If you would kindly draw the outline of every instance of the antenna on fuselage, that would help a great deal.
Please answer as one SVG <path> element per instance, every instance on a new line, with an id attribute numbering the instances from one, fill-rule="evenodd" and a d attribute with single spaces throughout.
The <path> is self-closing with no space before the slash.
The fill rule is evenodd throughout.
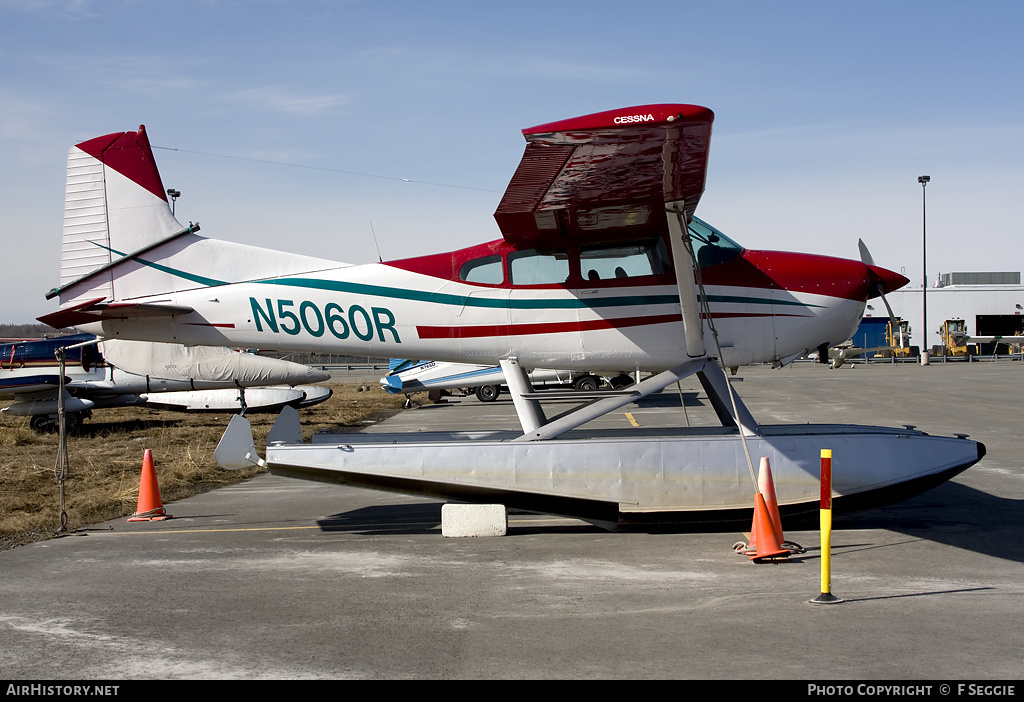
<path id="1" fill-rule="evenodd" d="M 370 220 L 371 231 L 373 238 L 378 254 L 379 262 L 383 262 L 378 243 L 376 237 L 372 222 L 372 220 Z"/>

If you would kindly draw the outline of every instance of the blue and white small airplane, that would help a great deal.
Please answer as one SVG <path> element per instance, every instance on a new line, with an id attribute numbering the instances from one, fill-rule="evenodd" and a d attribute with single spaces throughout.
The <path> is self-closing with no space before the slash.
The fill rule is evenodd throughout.
<path id="1" fill-rule="evenodd" d="M 56 426 L 60 390 L 63 385 L 66 427 L 73 432 L 95 409 L 140 405 L 180 411 L 272 411 L 287 405 L 306 407 L 330 398 L 331 389 L 308 384 L 329 380 L 331 374 L 289 361 L 213 347 L 185 347 L 181 345 L 101 339 L 91 334 L 79 334 L 49 339 L 28 340 L 0 345 L 0 396 L 15 400 L 1 411 L 14 416 L 31 416 L 30 425 L 38 431 Z M 61 384 L 60 365 L 54 352 L 65 349 L 64 380 Z"/>
<path id="2" fill-rule="evenodd" d="M 380 379 L 382 389 L 391 394 L 412 394 L 426 392 L 431 394 L 431 399 L 440 398 L 442 391 L 471 391 L 480 401 L 489 402 L 496 400 L 501 394 L 501 387 L 506 385 L 504 373 L 499 365 L 488 365 L 404 359 L 390 359 L 388 373 Z M 579 373 L 546 369 L 528 370 L 529 381 L 534 388 L 551 386 L 560 387 L 572 387 L 581 391 L 596 391 L 604 382 L 601 377 L 589 372 Z M 617 387 L 622 387 L 634 381 L 626 375 L 623 382 L 621 374 L 617 374 L 608 384 Z"/>
<path id="3" fill-rule="evenodd" d="M 306 445 L 287 409 L 260 459 L 241 421 L 233 420 L 217 454 L 222 465 L 263 462 L 279 474 L 475 501 L 485 500 L 614 523 L 720 519 L 750 514 L 752 487 L 742 479 L 751 463 L 744 455 L 771 455 L 781 511 L 817 509 L 817 450 L 829 443 L 844 457 L 833 471 L 836 509 L 873 504 L 937 484 L 980 460 L 985 447 L 973 441 L 877 427 L 759 426 L 730 387 L 721 368 L 764 362 L 778 365 L 851 338 L 869 300 L 906 284 L 906 277 L 867 262 L 806 254 L 746 249 L 693 216 L 704 189 L 713 112 L 697 105 L 654 104 L 611 110 L 525 129 L 526 151 L 494 215 L 503 238 L 464 249 L 396 261 L 354 265 L 205 238 L 173 217 L 144 127 L 84 141 L 69 151 L 60 284 L 47 295 L 62 304 L 40 320 L 59 328 L 72 326 L 106 337 L 191 344 L 441 360 L 502 366 L 523 430 L 505 435 L 347 435 L 335 445 Z M 693 374 L 698 375 L 723 426 L 698 433 L 683 427 L 670 436 L 582 437 L 576 428 L 594 418 Z M 548 420 L 525 372 L 526 368 L 555 368 L 588 373 L 610 368 L 659 374 L 569 415 Z"/>

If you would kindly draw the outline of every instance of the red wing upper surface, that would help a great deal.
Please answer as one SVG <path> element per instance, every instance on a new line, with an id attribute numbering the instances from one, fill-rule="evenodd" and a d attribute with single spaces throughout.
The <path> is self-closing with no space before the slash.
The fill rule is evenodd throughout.
<path id="1" fill-rule="evenodd" d="M 664 204 L 683 199 L 687 221 L 692 214 L 704 189 L 713 113 L 706 108 L 692 105 L 661 104 L 624 108 L 542 125 L 522 131 L 529 145 L 494 215 L 505 240 L 514 245 L 547 246 L 566 236 L 577 240 L 616 239 L 665 230 Z"/>

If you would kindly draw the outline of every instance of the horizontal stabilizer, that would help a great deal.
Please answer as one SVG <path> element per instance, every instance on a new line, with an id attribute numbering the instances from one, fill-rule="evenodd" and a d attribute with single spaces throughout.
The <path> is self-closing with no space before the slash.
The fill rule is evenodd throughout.
<path id="1" fill-rule="evenodd" d="M 169 317 L 191 313 L 193 309 L 187 306 L 155 303 L 126 303 L 122 302 L 102 303 L 102 297 L 70 305 L 55 312 L 36 318 L 41 322 L 57 329 L 61 329 L 106 320 L 139 319 L 146 318 Z"/>

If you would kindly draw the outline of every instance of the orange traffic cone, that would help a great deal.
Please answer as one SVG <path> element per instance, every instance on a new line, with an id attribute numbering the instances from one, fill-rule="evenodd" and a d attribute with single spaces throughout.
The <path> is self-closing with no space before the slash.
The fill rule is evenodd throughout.
<path id="1" fill-rule="evenodd" d="M 136 512 L 126 520 L 129 522 L 146 521 L 159 521 L 172 518 L 163 508 L 151 450 L 147 448 L 144 453 L 144 457 Z"/>
<path id="2" fill-rule="evenodd" d="M 779 510 L 769 461 L 768 457 L 762 457 L 760 465 L 758 480 L 759 491 L 763 496 L 778 542 L 783 543 L 784 539 Z M 750 543 L 748 547 L 749 554 L 756 552 L 757 536 L 758 529 L 756 512 L 752 521 Z"/>
<path id="3" fill-rule="evenodd" d="M 787 557 L 790 552 L 781 546 L 780 539 L 775 531 L 763 496 L 759 491 L 755 496 L 754 522 L 756 526 L 757 539 L 756 548 L 756 553 L 749 558 L 756 563 L 766 559 L 774 559 Z"/>

